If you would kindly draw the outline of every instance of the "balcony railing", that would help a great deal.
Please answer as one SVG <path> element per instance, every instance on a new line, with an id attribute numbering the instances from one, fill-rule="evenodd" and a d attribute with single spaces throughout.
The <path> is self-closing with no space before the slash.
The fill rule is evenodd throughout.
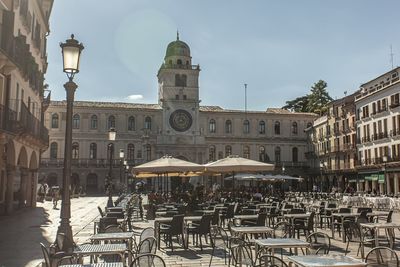
<path id="1" fill-rule="evenodd" d="M 14 29 L 14 16 L 13 12 L 9 11 L 3 11 L 3 23 L 0 28 L 0 50 L 17 65 L 19 69 L 22 73 L 24 78 L 29 82 L 29 85 L 33 90 L 39 92 L 42 96 L 44 77 L 43 73 L 39 70 L 39 66 L 36 62 L 30 50 L 29 44 L 27 44 L 25 36 L 21 35 L 14 37 L 13 33 L 9 29 Z"/>
<path id="2" fill-rule="evenodd" d="M 20 103 L 21 105 L 20 111 L 18 112 L 2 105 L 0 105 L 0 128 L 5 131 L 10 132 L 16 135 L 25 135 L 30 136 L 40 141 L 47 146 L 49 141 L 49 137 L 48 130 L 28 109 L 24 103 Z"/>
<path id="3" fill-rule="evenodd" d="M 99 168 L 109 168 L 110 160 L 106 158 L 95 159 L 81 158 L 79 159 L 72 159 L 72 163 L 71 161 L 73 167 L 78 167 L 84 168 L 88 167 Z M 63 159 L 59 159 L 55 158 L 54 159 L 48 158 L 42 158 L 41 161 L 41 166 L 44 167 L 62 167 L 63 165 Z M 143 159 L 137 159 L 133 160 L 127 160 L 129 166 L 134 166 L 143 163 Z M 119 168 L 122 166 L 122 162 L 124 162 L 120 159 L 113 159 L 112 162 L 113 168 Z"/>

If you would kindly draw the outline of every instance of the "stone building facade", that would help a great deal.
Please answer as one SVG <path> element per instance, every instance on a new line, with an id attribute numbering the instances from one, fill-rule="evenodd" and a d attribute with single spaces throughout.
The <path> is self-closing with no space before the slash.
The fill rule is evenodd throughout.
<path id="1" fill-rule="evenodd" d="M 0 33 L 1 37 L 0 48 L 0 157 L 0 214 L 10 213 L 17 208 L 35 206 L 39 163 L 41 152 L 47 149 L 48 143 L 48 132 L 43 123 L 44 112 L 50 99 L 44 97 L 44 76 L 47 66 L 46 39 L 49 32 L 49 18 L 54 0 L 0 0 Z"/>
<path id="2" fill-rule="evenodd" d="M 168 45 L 164 60 L 158 72 L 159 95 L 157 104 L 138 104 L 76 101 L 74 105 L 73 128 L 73 156 L 72 179 L 73 187 L 81 186 L 87 190 L 94 192 L 103 190 L 110 163 L 108 134 L 109 128 L 115 128 L 117 133 L 116 141 L 112 142 L 114 154 L 112 165 L 113 179 L 126 184 L 126 164 L 128 168 L 160 157 L 167 154 L 197 163 L 205 163 L 234 154 L 260 161 L 276 163 L 277 171 L 304 177 L 309 169 L 305 156 L 307 137 L 303 130 L 312 124 L 317 115 L 308 113 L 293 113 L 282 109 L 270 108 L 265 111 L 251 111 L 231 110 L 216 106 L 201 106 L 199 96 L 199 75 L 201 70 L 199 65 L 193 65 L 189 46 L 178 39 Z M 50 146 L 42 155 L 40 176 L 50 184 L 61 184 L 65 126 L 65 101 L 52 101 L 45 115 L 45 122 L 50 131 Z M 179 178 L 171 178 L 169 188 L 177 186 L 180 182 Z M 124 150 L 124 158 L 119 158 L 120 150 Z M 153 186 L 156 180 L 152 180 Z"/>
<path id="3" fill-rule="evenodd" d="M 356 111 L 356 119 L 358 143 L 357 144 L 359 163 L 357 167 L 359 175 L 359 181 L 364 191 L 370 191 L 394 193 L 399 193 L 400 187 L 399 179 L 400 167 L 400 103 L 399 99 L 400 91 L 400 83 L 399 78 L 400 72 L 400 68 L 398 67 L 362 85 L 355 99 Z"/>

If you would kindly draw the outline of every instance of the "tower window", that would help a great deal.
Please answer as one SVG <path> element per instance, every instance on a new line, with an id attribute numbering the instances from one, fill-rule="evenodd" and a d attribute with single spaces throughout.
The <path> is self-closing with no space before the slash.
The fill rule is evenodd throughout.
<path id="1" fill-rule="evenodd" d="M 183 95 L 183 100 L 187 100 L 187 96 L 185 95 Z"/>
<path id="2" fill-rule="evenodd" d="M 175 95 L 175 99 L 178 100 L 179 100 L 179 95 Z"/>
<path id="3" fill-rule="evenodd" d="M 179 86 L 186 87 L 187 81 L 187 75 L 184 74 L 180 75 L 181 74 L 176 74 L 175 77 L 175 86 Z"/>
<path id="4" fill-rule="evenodd" d="M 180 59 L 178 59 L 177 62 L 178 65 L 182 65 L 182 60 Z"/>

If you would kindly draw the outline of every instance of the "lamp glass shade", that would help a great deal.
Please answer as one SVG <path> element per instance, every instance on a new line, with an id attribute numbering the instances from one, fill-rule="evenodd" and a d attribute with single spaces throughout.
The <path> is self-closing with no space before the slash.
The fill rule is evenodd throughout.
<path id="1" fill-rule="evenodd" d="M 60 45 L 62 49 L 63 63 L 63 71 L 68 74 L 74 76 L 72 75 L 79 72 L 79 68 L 80 56 L 81 52 L 84 48 L 82 44 L 75 40 L 73 35 L 71 35 L 71 38 L 67 40 L 66 41 L 65 43 L 61 43 Z"/>
<path id="2" fill-rule="evenodd" d="M 116 137 L 116 132 L 114 128 L 111 128 L 109 131 L 109 140 L 111 141 L 115 141 Z"/>
<path id="3" fill-rule="evenodd" d="M 122 149 L 120 149 L 119 154 L 119 156 L 121 159 L 124 158 L 124 150 Z"/>
<path id="4" fill-rule="evenodd" d="M 382 159 L 383 162 L 387 162 L 387 158 L 388 160 L 387 156 L 383 156 Z"/>

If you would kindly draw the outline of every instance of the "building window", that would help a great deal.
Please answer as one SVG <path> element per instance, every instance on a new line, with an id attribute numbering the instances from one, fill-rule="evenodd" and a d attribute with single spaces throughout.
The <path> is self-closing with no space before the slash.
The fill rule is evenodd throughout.
<path id="1" fill-rule="evenodd" d="M 264 162 L 265 162 L 265 148 L 264 146 L 260 146 L 259 149 L 259 161 Z"/>
<path id="2" fill-rule="evenodd" d="M 52 115 L 51 124 L 51 128 L 58 128 L 59 126 L 59 118 L 58 114 L 54 114 Z"/>
<path id="3" fill-rule="evenodd" d="M 115 116 L 112 115 L 108 117 L 108 129 L 115 128 L 116 126 Z"/>
<path id="4" fill-rule="evenodd" d="M 232 147 L 228 145 L 226 146 L 225 147 L 225 157 L 229 157 L 228 156 L 232 155 Z"/>
<path id="5" fill-rule="evenodd" d="M 134 144 L 128 144 L 127 149 L 127 160 L 134 161 L 134 159 L 135 149 Z"/>
<path id="6" fill-rule="evenodd" d="M 91 143 L 90 145 L 89 158 L 92 159 L 96 159 L 97 157 L 97 144 L 95 143 Z"/>
<path id="7" fill-rule="evenodd" d="M 227 120 L 225 123 L 225 132 L 228 134 L 232 133 L 232 124 L 231 120 Z"/>
<path id="8" fill-rule="evenodd" d="M 274 127 L 275 136 L 276 135 L 280 135 L 280 122 L 278 121 L 276 121 Z"/>
<path id="9" fill-rule="evenodd" d="M 293 147 L 292 150 L 292 162 L 297 163 L 298 161 L 298 149 L 297 147 Z"/>
<path id="10" fill-rule="evenodd" d="M 216 131 L 216 123 L 214 119 L 211 119 L 209 122 L 209 132 L 211 133 L 215 133 Z"/>
<path id="11" fill-rule="evenodd" d="M 297 122 L 293 122 L 292 125 L 292 133 L 293 135 L 297 135 L 298 133 L 298 127 Z"/>
<path id="12" fill-rule="evenodd" d="M 72 159 L 79 159 L 79 144 L 76 142 L 75 141 L 72 145 Z"/>
<path id="13" fill-rule="evenodd" d="M 216 160 L 216 150 L 215 146 L 210 146 L 209 149 L 209 161 L 211 162 Z"/>
<path id="14" fill-rule="evenodd" d="M 259 124 L 259 133 L 261 134 L 265 134 L 265 122 L 264 121 L 260 121 Z"/>
<path id="15" fill-rule="evenodd" d="M 152 126 L 151 118 L 147 116 L 145 119 L 144 126 L 145 129 L 150 130 L 151 130 Z"/>
<path id="16" fill-rule="evenodd" d="M 146 160 L 149 161 L 151 160 L 151 146 L 152 145 L 148 144 L 146 146 Z"/>
<path id="17" fill-rule="evenodd" d="M 132 116 L 130 116 L 128 120 L 128 131 L 134 131 L 135 129 L 135 118 Z"/>
<path id="18" fill-rule="evenodd" d="M 91 117 L 90 128 L 93 129 L 97 129 L 98 125 L 98 119 L 96 115 L 92 115 Z"/>
<path id="19" fill-rule="evenodd" d="M 57 159 L 58 149 L 58 144 L 56 142 L 52 142 L 50 146 L 50 159 Z"/>
<path id="20" fill-rule="evenodd" d="M 79 129 L 80 127 L 80 118 L 79 114 L 75 114 L 73 117 L 72 124 L 72 128 L 75 129 Z"/>
<path id="21" fill-rule="evenodd" d="M 280 147 L 276 147 L 275 150 L 275 163 L 280 163 L 281 161 L 281 149 Z"/>
<path id="22" fill-rule="evenodd" d="M 246 135 L 247 134 L 250 132 L 250 122 L 247 120 L 245 120 L 243 124 L 243 131 Z"/>
<path id="23" fill-rule="evenodd" d="M 249 159 L 250 157 L 250 147 L 248 146 L 244 146 L 243 153 L 243 157 Z"/>

